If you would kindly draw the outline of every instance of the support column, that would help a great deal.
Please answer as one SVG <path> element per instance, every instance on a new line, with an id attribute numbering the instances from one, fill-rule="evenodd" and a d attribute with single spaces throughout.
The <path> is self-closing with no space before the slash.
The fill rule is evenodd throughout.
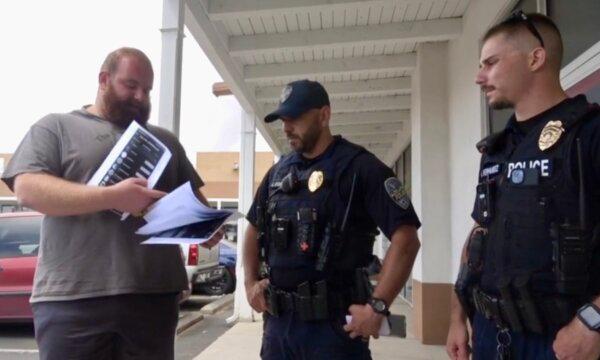
<path id="1" fill-rule="evenodd" d="M 450 275 L 452 273 L 451 242 L 449 164 L 449 136 L 447 90 L 447 67 L 448 51 L 446 42 L 420 44 L 417 51 L 417 64 L 412 80 L 411 107 L 412 157 L 412 198 L 415 208 L 423 223 L 419 236 L 422 244 L 413 269 L 413 314 L 414 334 L 425 344 L 444 344 L 449 322 L 449 302 L 452 289 Z"/>
<path id="2" fill-rule="evenodd" d="M 185 11 L 183 0 L 163 0 L 163 14 L 161 31 L 162 35 L 161 66 L 161 74 L 158 125 L 169 130 L 179 137 L 180 119 L 181 85 L 183 34 L 184 11 Z"/>
<path id="3" fill-rule="evenodd" d="M 255 125 L 255 118 L 254 114 L 247 113 L 242 109 L 241 117 L 242 125 L 241 142 L 239 168 L 239 203 L 238 210 L 246 215 L 253 201 L 254 189 L 255 149 L 255 138 L 256 134 Z M 256 315 L 247 301 L 244 285 L 243 250 L 245 232 L 248 222 L 243 218 L 238 220 L 236 279 L 236 286 L 233 318 L 243 321 L 256 321 Z"/>

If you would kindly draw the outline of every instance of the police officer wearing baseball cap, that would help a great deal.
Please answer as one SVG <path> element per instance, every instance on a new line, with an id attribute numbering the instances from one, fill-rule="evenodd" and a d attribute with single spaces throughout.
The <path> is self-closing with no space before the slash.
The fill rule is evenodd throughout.
<path id="1" fill-rule="evenodd" d="M 279 107 L 264 118 L 267 123 L 280 119 L 292 151 L 271 168 L 263 179 L 247 217 L 250 224 L 245 236 L 244 250 L 245 284 L 248 301 L 257 312 L 266 312 L 261 358 L 266 359 L 371 359 L 368 342 L 371 336 L 377 339 L 382 322 L 388 322 L 389 307 L 408 277 L 420 245 L 416 232 L 420 223 L 405 190 L 390 168 L 365 149 L 338 136 L 332 136 L 329 126 L 331 112 L 328 94 L 320 83 L 301 79 L 287 85 L 281 95 Z M 378 285 L 373 290 L 364 269 L 373 261 L 372 247 L 379 228 L 392 242 L 385 258 Z M 264 260 L 265 278 L 260 277 L 260 262 Z M 351 321 L 345 321 L 348 315 L 352 316 Z"/>

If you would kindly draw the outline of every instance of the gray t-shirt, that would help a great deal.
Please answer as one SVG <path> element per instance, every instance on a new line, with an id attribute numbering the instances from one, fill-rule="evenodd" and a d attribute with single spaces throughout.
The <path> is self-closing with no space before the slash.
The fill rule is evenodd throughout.
<path id="1" fill-rule="evenodd" d="M 108 211 L 76 216 L 45 216 L 42 223 L 40 246 L 31 302 L 58 301 L 132 293 L 174 293 L 188 288 L 187 279 L 179 245 L 139 245 L 145 239 L 133 233 L 144 223 L 141 218 L 129 217 L 122 222 L 117 214 Z M 82 110 L 77 110 L 67 114 L 50 114 L 33 125 L 22 141 L 2 175 L 2 180 L 12 189 L 15 176 L 24 173 L 45 173 L 78 183 L 87 183 L 125 130 Z M 204 184 L 186 157 L 183 147 L 172 133 L 148 124 L 147 129 L 169 148 L 173 155 L 155 188 L 168 192 L 189 180 L 196 189 Z"/>

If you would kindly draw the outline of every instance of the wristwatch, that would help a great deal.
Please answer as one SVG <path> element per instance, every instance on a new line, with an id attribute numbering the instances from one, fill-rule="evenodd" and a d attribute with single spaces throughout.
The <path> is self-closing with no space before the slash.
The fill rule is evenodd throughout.
<path id="1" fill-rule="evenodd" d="M 371 298 L 368 302 L 368 304 L 372 307 L 375 312 L 381 314 L 385 316 L 389 316 L 390 314 L 389 308 L 383 300 L 378 298 Z"/>
<path id="2" fill-rule="evenodd" d="M 582 306 L 577 312 L 577 316 L 579 320 L 583 322 L 590 330 L 600 332 L 600 310 L 594 303 L 589 303 Z"/>

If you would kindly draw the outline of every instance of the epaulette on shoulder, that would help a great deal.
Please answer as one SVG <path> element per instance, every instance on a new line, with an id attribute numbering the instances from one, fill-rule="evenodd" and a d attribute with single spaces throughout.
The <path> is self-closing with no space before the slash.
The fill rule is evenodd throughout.
<path id="1" fill-rule="evenodd" d="M 501 131 L 489 135 L 478 142 L 476 145 L 477 150 L 481 153 L 484 154 L 484 153 L 491 154 L 497 151 L 501 147 L 504 142 L 506 133 L 505 131 Z"/>

